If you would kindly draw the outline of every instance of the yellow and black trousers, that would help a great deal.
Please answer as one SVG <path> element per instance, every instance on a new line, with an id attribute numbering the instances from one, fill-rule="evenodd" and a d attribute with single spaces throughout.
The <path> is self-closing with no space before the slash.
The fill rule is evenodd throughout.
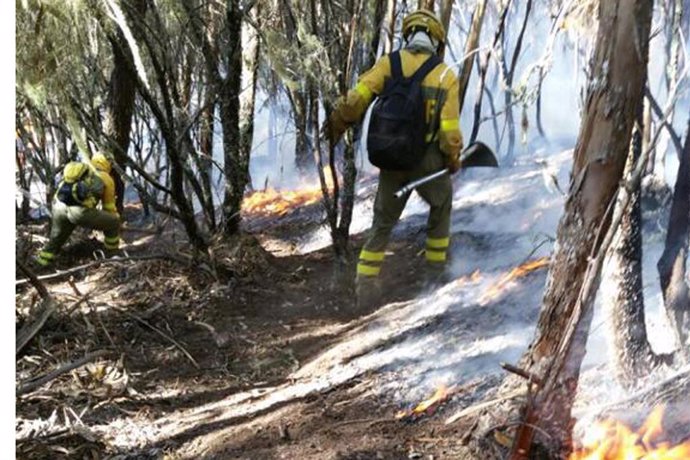
<path id="1" fill-rule="evenodd" d="M 56 199 L 53 204 L 51 226 L 49 240 L 43 249 L 37 254 L 36 261 L 42 265 L 49 265 L 77 226 L 104 231 L 104 245 L 107 250 L 115 250 L 119 248 L 120 239 L 119 234 L 120 220 L 117 214 L 83 206 L 69 206 Z"/>
<path id="2" fill-rule="evenodd" d="M 437 145 L 433 144 L 428 149 L 419 165 L 412 171 L 380 171 L 378 188 L 374 206 L 373 222 L 367 239 L 360 253 L 357 269 L 358 281 L 375 278 L 379 275 L 384 260 L 386 247 L 393 229 L 401 216 L 410 194 L 399 199 L 394 196 L 395 192 L 410 182 L 440 170 L 446 166 L 445 160 Z M 417 192 L 430 207 L 427 225 L 427 233 L 425 253 L 426 262 L 432 271 L 442 271 L 445 267 L 448 257 L 450 223 L 452 204 L 452 183 L 449 175 L 445 175 L 417 188 Z"/>

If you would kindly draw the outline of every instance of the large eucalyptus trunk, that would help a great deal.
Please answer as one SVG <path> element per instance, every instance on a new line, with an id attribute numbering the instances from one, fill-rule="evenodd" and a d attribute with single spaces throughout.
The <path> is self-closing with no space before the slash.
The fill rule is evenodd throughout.
<path id="1" fill-rule="evenodd" d="M 534 338 L 521 360 L 521 367 L 542 381 L 528 408 L 515 403 L 503 405 L 509 414 L 493 412 L 480 417 L 478 427 L 486 433 L 498 421 L 518 417 L 522 420 L 513 442 L 512 459 L 532 458 L 540 448 L 562 455 L 567 453 L 571 447 L 572 418 L 571 413 L 592 316 L 592 296 L 599 274 L 590 269 L 590 260 L 599 255 L 602 238 L 610 224 L 610 210 L 621 180 L 629 146 L 633 123 L 641 105 L 646 74 L 648 46 L 653 0 L 608 0 L 599 3 L 599 26 L 588 94 L 575 152 L 570 191 L 558 228 L 556 249 L 552 257 L 545 294 Z M 488 455 L 487 449 L 498 450 L 495 454 L 500 455 L 501 449 L 487 437 L 482 437 L 473 447 Z M 524 380 L 508 378 L 501 390 L 524 384 Z"/>

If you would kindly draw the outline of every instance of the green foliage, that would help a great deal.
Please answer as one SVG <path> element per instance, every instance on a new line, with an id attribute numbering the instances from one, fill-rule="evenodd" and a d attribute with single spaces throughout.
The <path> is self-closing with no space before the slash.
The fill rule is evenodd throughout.
<path id="1" fill-rule="evenodd" d="M 269 30 L 264 33 L 265 44 L 264 48 L 269 65 L 287 87 L 293 90 L 304 90 L 308 83 L 313 83 L 323 90 L 329 90 L 335 87 L 336 73 L 331 65 L 326 46 L 319 37 L 309 32 L 304 19 L 299 19 L 297 26 L 297 41 L 290 41 L 282 30 Z"/>

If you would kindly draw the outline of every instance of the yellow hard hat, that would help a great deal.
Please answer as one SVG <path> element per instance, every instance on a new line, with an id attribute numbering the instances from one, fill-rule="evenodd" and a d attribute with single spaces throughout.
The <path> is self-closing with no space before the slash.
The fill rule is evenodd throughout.
<path id="1" fill-rule="evenodd" d="M 446 38 L 446 33 L 442 24 L 436 15 L 431 10 L 421 8 L 411 13 L 404 18 L 402 27 L 403 37 L 406 38 L 411 34 L 419 30 L 424 30 L 433 38 L 437 40 L 442 44 L 445 44 Z"/>
<path id="2" fill-rule="evenodd" d="M 91 161 L 92 165 L 97 169 L 105 172 L 110 174 L 111 168 L 111 164 L 107 157 L 101 153 L 97 153 L 93 155 Z"/>

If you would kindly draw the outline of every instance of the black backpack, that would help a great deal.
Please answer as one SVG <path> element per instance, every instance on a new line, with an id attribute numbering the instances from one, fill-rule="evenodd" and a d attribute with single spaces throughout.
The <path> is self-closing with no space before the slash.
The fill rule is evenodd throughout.
<path id="1" fill-rule="evenodd" d="M 391 78 L 387 80 L 382 91 L 372 109 L 367 140 L 368 157 L 372 164 L 382 169 L 395 170 L 410 170 L 417 166 L 423 157 L 427 145 L 426 136 L 426 111 L 422 89 L 422 82 L 428 73 L 443 61 L 437 56 L 431 55 L 410 78 L 403 77 L 400 53 L 397 51 L 390 54 Z"/>
<path id="2" fill-rule="evenodd" d="M 82 205 L 85 200 L 90 196 L 89 186 L 85 182 L 89 174 L 89 166 L 81 162 L 69 162 L 63 170 L 63 179 L 59 184 L 57 188 L 57 199 L 69 206 L 77 206 Z"/>

